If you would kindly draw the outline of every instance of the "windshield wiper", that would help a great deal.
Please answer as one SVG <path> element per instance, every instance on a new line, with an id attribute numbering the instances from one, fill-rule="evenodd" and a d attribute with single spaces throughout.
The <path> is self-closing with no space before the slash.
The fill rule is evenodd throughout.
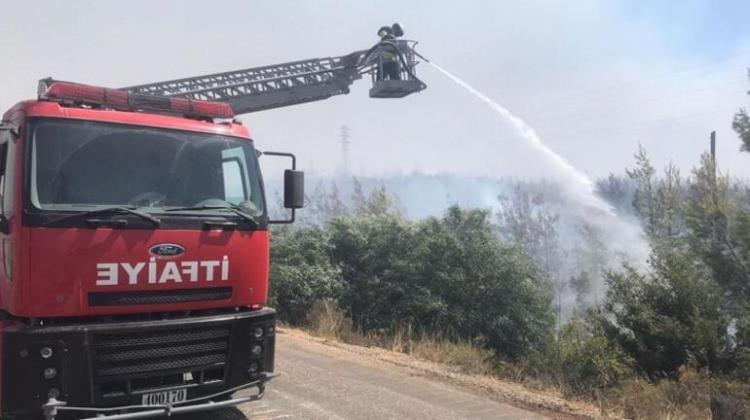
<path id="1" fill-rule="evenodd" d="M 161 225 L 161 220 L 145 212 L 137 210 L 137 207 L 133 206 L 118 206 L 114 207 L 110 207 L 80 212 L 60 217 L 49 221 L 44 225 L 51 225 L 62 221 L 81 217 L 85 217 L 99 215 L 104 215 L 127 214 L 134 215 L 151 222 L 156 226 Z"/>
<path id="2" fill-rule="evenodd" d="M 244 220 L 250 223 L 252 226 L 257 228 L 259 225 L 258 221 L 251 215 L 241 210 L 241 207 L 228 203 L 227 204 L 194 206 L 172 208 L 165 210 L 166 212 L 185 211 L 217 210 L 226 210 L 230 211 L 239 216 Z"/>

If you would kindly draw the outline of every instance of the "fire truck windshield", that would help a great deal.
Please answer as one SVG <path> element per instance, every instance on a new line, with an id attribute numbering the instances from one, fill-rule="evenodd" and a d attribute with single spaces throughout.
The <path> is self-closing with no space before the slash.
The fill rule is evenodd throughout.
<path id="1" fill-rule="evenodd" d="M 38 210 L 59 211 L 83 211 L 112 206 L 134 206 L 145 212 L 167 214 L 167 210 L 181 207 L 218 206 L 232 206 L 256 218 L 263 215 L 264 206 L 256 153 L 251 140 L 211 134 L 76 120 L 40 119 L 32 120 L 27 154 L 29 164 L 28 185 L 31 205 Z M 226 215 L 230 213 L 216 209 L 216 214 Z"/>

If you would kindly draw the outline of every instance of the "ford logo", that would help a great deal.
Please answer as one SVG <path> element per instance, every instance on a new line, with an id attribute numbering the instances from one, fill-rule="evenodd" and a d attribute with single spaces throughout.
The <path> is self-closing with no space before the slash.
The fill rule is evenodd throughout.
<path id="1" fill-rule="evenodd" d="M 185 248 L 179 245 L 175 244 L 170 244 L 167 243 L 163 244 L 159 244 L 152 246 L 149 250 L 150 254 L 156 256 L 156 257 L 169 258 L 177 257 L 185 252 Z"/>

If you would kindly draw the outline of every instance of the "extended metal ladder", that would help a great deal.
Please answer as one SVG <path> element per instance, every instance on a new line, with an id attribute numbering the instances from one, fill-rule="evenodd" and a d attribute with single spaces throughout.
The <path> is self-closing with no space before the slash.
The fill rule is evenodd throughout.
<path id="1" fill-rule="evenodd" d="M 326 99 L 332 96 L 349 93 L 349 86 L 363 75 L 369 73 L 373 74 L 373 88 L 370 92 L 370 97 L 401 97 L 425 89 L 426 85 L 416 78 L 414 68 L 417 64 L 413 51 L 413 43 L 399 41 L 398 48 L 403 49 L 401 56 L 404 61 L 401 65 L 403 79 L 383 81 L 378 79 L 379 53 L 383 48 L 394 48 L 382 42 L 369 50 L 359 51 L 340 57 L 318 58 L 240 70 L 172 80 L 122 88 L 130 92 L 167 97 L 184 97 L 196 100 L 219 101 L 229 103 L 237 114 L 242 114 Z"/>

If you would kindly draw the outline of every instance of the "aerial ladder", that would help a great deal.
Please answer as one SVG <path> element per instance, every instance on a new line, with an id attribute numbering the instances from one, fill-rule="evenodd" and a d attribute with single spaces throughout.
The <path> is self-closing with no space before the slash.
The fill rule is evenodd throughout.
<path id="1" fill-rule="evenodd" d="M 424 90 L 427 86 L 416 76 L 417 56 L 414 48 L 417 42 L 395 38 L 379 42 L 371 48 L 336 57 L 316 58 L 285 63 L 172 80 L 127 87 L 120 89 L 135 94 L 163 97 L 180 97 L 196 100 L 228 103 L 238 115 L 321 100 L 350 92 L 350 85 L 356 80 L 369 76 L 373 82 L 369 94 L 372 98 L 399 98 Z M 399 78 L 385 78 L 383 69 L 386 54 L 397 57 Z M 397 23 L 392 28 L 401 28 Z M 404 33 L 399 29 L 395 33 Z"/>

